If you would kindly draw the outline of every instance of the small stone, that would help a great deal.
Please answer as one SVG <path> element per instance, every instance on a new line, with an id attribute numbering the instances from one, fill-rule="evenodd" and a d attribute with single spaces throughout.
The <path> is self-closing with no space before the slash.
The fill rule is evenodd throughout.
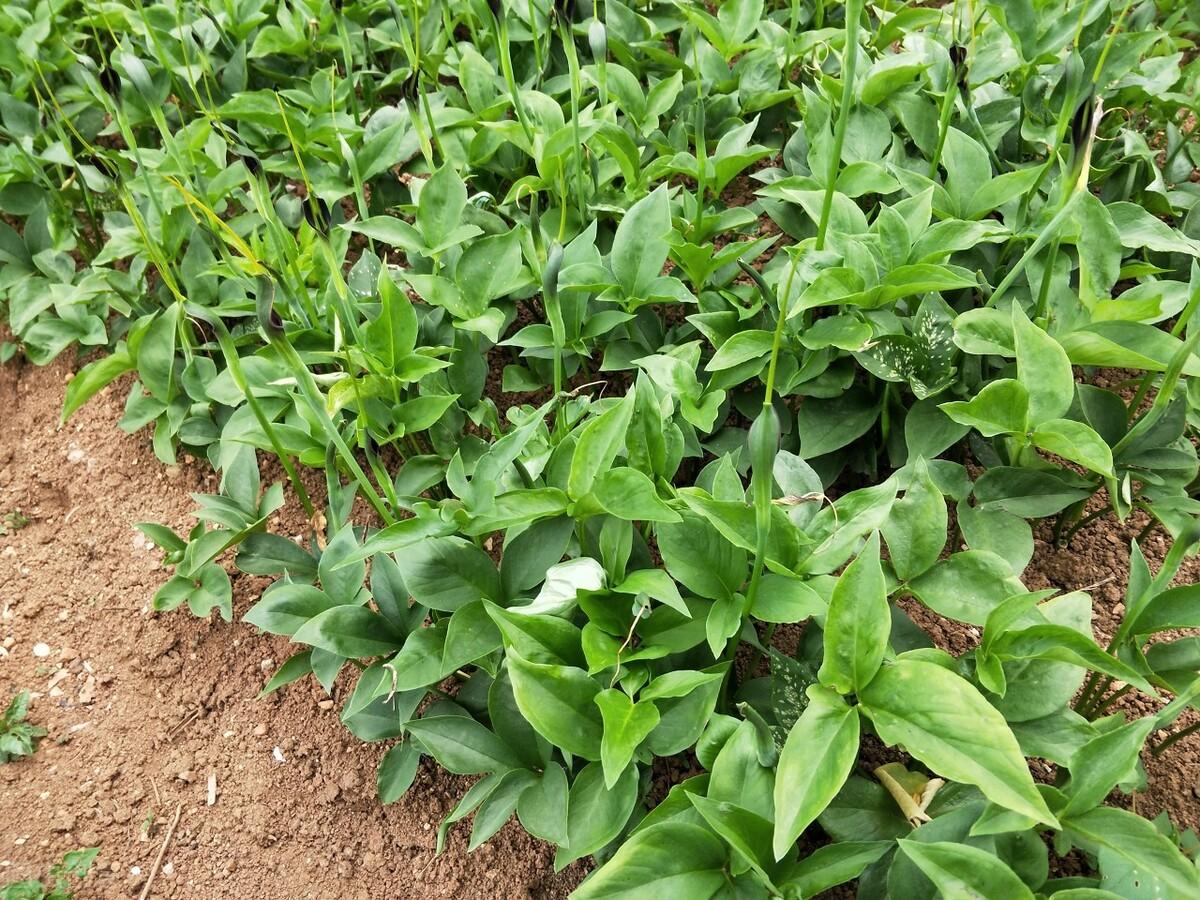
<path id="1" fill-rule="evenodd" d="M 272 749 L 272 756 L 277 763 L 285 763 L 285 758 L 282 749 L 277 746 Z"/>
<path id="2" fill-rule="evenodd" d="M 37 658 L 45 658 L 49 656 L 51 651 L 50 646 L 43 642 L 38 642 L 33 646 L 32 651 L 33 655 Z"/>
<path id="3" fill-rule="evenodd" d="M 67 457 L 68 463 L 76 464 L 84 460 L 86 455 L 82 449 L 76 448 L 69 451 Z"/>
<path id="4" fill-rule="evenodd" d="M 334 701 L 330 699 L 324 699 L 319 701 L 317 705 L 321 710 L 326 711 L 332 710 L 334 706 Z"/>
<path id="5" fill-rule="evenodd" d="M 264 672 L 271 671 L 274 667 L 274 663 L 273 659 L 266 658 L 260 661 L 260 669 Z"/>
<path id="6" fill-rule="evenodd" d="M 266 724 L 259 724 L 255 725 L 252 732 L 254 736 L 263 736 L 267 733 L 267 729 Z"/>

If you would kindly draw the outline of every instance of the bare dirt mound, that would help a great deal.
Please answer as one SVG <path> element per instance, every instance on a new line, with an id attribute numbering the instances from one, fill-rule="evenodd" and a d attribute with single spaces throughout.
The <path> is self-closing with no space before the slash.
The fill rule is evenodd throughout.
<path id="1" fill-rule="evenodd" d="M 261 702 L 254 699 L 274 668 L 290 656 L 288 643 L 237 623 L 197 621 L 186 613 L 151 615 L 148 601 L 166 576 L 158 552 L 133 529 L 135 521 L 159 521 L 179 528 L 192 525 L 190 491 L 215 491 L 215 477 L 202 465 L 165 468 L 154 458 L 145 433 L 129 438 L 116 429 L 126 390 L 114 385 L 59 428 L 58 418 L 69 367 L 64 361 L 43 369 L 12 363 L 0 368 L 0 516 L 19 509 L 29 524 L 0 538 L 0 705 L 22 688 L 35 692 L 30 719 L 51 731 L 33 757 L 0 766 L 0 884 L 42 875 L 65 851 L 91 845 L 102 849 L 92 874 L 77 897 L 126 897 L 139 895 L 178 806 L 180 820 L 152 886 L 153 897 L 374 898 L 562 898 L 580 880 L 579 866 L 554 877 L 551 852 L 512 823 L 472 854 L 466 852 L 467 825 L 452 831 L 445 854 L 433 854 L 438 824 L 469 784 L 426 765 L 406 798 L 385 808 L 375 798 L 374 771 L 384 748 L 364 745 L 346 731 L 318 687 L 302 681 Z M 238 612 L 255 599 L 265 580 L 234 576 Z M 216 803 L 207 805 L 211 778 L 216 782 Z"/>

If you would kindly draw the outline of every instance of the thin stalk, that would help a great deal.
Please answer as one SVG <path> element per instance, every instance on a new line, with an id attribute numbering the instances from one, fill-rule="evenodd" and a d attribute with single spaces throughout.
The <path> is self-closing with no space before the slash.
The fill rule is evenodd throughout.
<path id="1" fill-rule="evenodd" d="M 1009 269 L 1007 274 L 987 301 L 987 306 L 995 306 L 1020 275 L 1031 260 L 1049 243 L 1057 237 L 1060 228 L 1074 210 L 1077 201 L 1087 190 L 1092 152 L 1097 129 L 1103 114 L 1103 101 L 1097 97 L 1085 147 L 1080 159 L 1076 177 L 1055 215 L 1024 253 Z"/>
<path id="2" fill-rule="evenodd" d="M 771 468 L 756 458 L 756 448 L 751 446 L 752 466 L 766 471 L 751 471 L 752 488 L 756 520 L 756 539 L 754 560 L 743 613 L 748 614 L 753 607 L 762 575 L 770 532 L 770 516 L 773 486 Z M 777 363 L 787 316 L 786 304 L 791 295 L 792 284 L 799 258 L 797 254 L 792 259 L 782 298 L 776 297 L 777 320 L 773 334 L 772 347 L 764 389 L 761 417 L 772 412 Z M 739 259 L 739 265 L 755 282 L 766 306 L 770 309 L 770 300 L 773 294 L 758 271 Z M 778 430 L 776 423 L 775 445 L 771 450 L 772 459 L 777 452 Z M 752 444 L 755 435 L 752 427 Z"/>
<path id="3" fill-rule="evenodd" d="M 1173 733 L 1151 747 L 1151 752 L 1153 756 L 1158 757 L 1172 746 L 1187 737 L 1200 731 L 1200 722 L 1196 722 L 1191 725 Z"/>
<path id="4" fill-rule="evenodd" d="M 283 447 L 270 420 L 266 415 L 246 380 L 235 345 L 227 328 L 218 315 L 196 309 L 194 305 L 189 304 L 189 313 L 201 316 L 213 329 L 234 383 L 244 395 L 253 415 L 267 437 L 310 521 L 314 518 L 315 509 L 306 490 L 295 469 L 291 458 Z"/>
<path id="5" fill-rule="evenodd" d="M 953 113 L 955 94 L 955 84 L 947 85 L 946 91 L 943 96 L 939 114 L 938 138 L 934 153 L 930 161 L 928 176 L 931 179 L 935 178 L 943 153 L 948 133 L 950 119 Z M 957 71 L 956 69 L 952 71 L 952 77 L 956 77 Z"/>
<path id="6" fill-rule="evenodd" d="M 857 64 L 859 31 L 863 0 L 849 0 L 846 6 L 845 38 L 838 117 L 834 134 L 834 141 L 826 174 L 825 192 L 822 204 L 815 245 L 817 251 L 823 250 L 831 214 L 842 150 L 848 125 L 850 109 L 853 102 L 855 73 Z M 818 11 L 823 8 L 818 4 Z"/>
<path id="7" fill-rule="evenodd" d="M 693 65 L 696 81 L 696 103 L 694 115 L 694 141 L 697 166 L 695 212 L 693 219 L 693 235 L 692 240 L 698 243 L 702 241 L 705 206 L 705 200 L 707 173 L 706 116 L 702 93 L 702 82 L 696 49 L 693 45 Z"/>
<path id="8" fill-rule="evenodd" d="M 577 206 L 581 225 L 586 219 L 586 196 L 583 161 L 583 151 L 579 115 L 580 117 L 581 78 L 578 58 L 574 41 L 568 26 L 561 25 L 561 38 L 568 63 L 571 87 L 570 100 L 571 121 L 574 143 L 573 153 L 576 173 Z"/>
<path id="9" fill-rule="evenodd" d="M 395 519 L 363 470 L 326 410 L 322 395 L 306 364 L 284 334 L 280 333 L 274 335 L 268 334 L 268 340 L 280 353 L 296 380 L 302 396 L 313 414 L 320 423 L 327 439 L 334 445 L 344 464 L 358 483 L 364 497 L 384 522 L 389 525 L 395 523 Z"/>
<path id="10" fill-rule="evenodd" d="M 1179 337 L 1187 327 L 1200 303 L 1200 267 L 1193 261 L 1191 277 L 1191 289 L 1188 302 L 1172 327 L 1170 332 L 1173 337 Z M 1127 420 L 1131 420 L 1137 412 L 1153 383 L 1155 373 L 1147 371 L 1127 409 Z"/>

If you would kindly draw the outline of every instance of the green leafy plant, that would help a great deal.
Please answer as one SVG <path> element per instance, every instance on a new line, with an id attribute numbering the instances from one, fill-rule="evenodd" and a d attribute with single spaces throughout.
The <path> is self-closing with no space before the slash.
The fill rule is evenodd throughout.
<path id="1" fill-rule="evenodd" d="M 39 740 L 47 734 L 45 729 L 27 722 L 27 718 L 30 695 L 29 691 L 20 691 L 10 702 L 0 718 L 0 764 L 33 754 Z"/>
<path id="2" fill-rule="evenodd" d="M 39 880 L 33 879 L 0 886 L 0 897 L 4 900 L 70 900 L 73 895 L 72 879 L 85 879 L 99 852 L 99 848 L 90 848 L 67 852 L 60 862 L 52 866 L 47 880 Z"/>
<path id="3" fill-rule="evenodd" d="M 121 377 L 131 381 L 122 429 L 151 428 L 154 452 L 167 463 L 186 451 L 221 473 L 187 533 L 140 524 L 174 569 L 153 606 L 232 618 L 236 572 L 274 579 L 242 619 L 297 645 L 263 693 L 311 675 L 326 692 L 349 670 L 341 720 L 361 740 L 391 742 L 377 773 L 380 799 L 392 803 L 412 785 L 422 756 L 476 780 L 441 828 L 470 819 L 472 850 L 512 819 L 556 848 L 556 868 L 590 856 L 599 864 L 575 896 L 810 896 L 855 879 L 860 898 L 1197 895 L 1194 839 L 1105 801 L 1145 786 L 1142 747 L 1165 754 L 1196 727 L 1176 724 L 1200 693 L 1193 586 L 1172 584 L 1197 546 L 1198 266 L 1193 15 L 1161 4 L 1000 3 L 935 7 L 779 2 L 267 4 L 237 12 L 191 0 L 170 7 L 9 4 L 0 15 L 0 299 L 17 346 L 31 362 L 103 346 L 67 384 L 64 417 Z M 1024 580 L 1040 519 L 1067 545 L 1108 515 L 1125 524 L 1140 516 L 1120 628 L 1099 646 L 1086 592 L 1028 591 Z M 271 519 L 292 498 L 309 522 L 300 543 L 270 532 Z M 953 656 L 916 624 L 933 615 L 973 637 Z M 1155 572 L 1142 549 L 1157 528 L 1172 547 Z M 679 757 L 690 775 L 661 789 L 662 760 Z M 1133 693 L 1164 701 L 1151 716 L 1131 717 Z M 1061 877 L 1068 854 L 1083 870 Z"/>

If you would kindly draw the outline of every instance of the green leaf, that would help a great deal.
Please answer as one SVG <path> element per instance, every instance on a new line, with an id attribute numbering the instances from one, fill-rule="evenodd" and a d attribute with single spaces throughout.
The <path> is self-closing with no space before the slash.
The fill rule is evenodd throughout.
<path id="1" fill-rule="evenodd" d="M 75 411 L 106 386 L 124 374 L 134 370 L 135 364 L 128 351 L 123 346 L 118 351 L 110 355 L 103 356 L 87 364 L 75 374 L 67 384 L 61 417 L 61 421 L 65 423 Z"/>
<path id="2" fill-rule="evenodd" d="M 278 582 L 263 594 L 263 598 L 245 613 L 242 620 L 271 634 L 294 635 L 308 620 L 338 604 L 323 591 L 310 585 L 288 582 Z"/>
<path id="3" fill-rule="evenodd" d="M 455 774 L 482 774 L 522 767 L 521 761 L 511 749 L 489 729 L 474 719 L 464 715 L 441 715 L 409 721 L 406 729 L 417 738 L 442 767 Z"/>
<path id="4" fill-rule="evenodd" d="M 882 667 L 872 682 L 859 692 L 860 708 L 871 718 L 881 739 L 890 745 L 901 745 L 914 757 L 945 778 L 976 785 L 991 801 L 1056 828 L 1058 824 L 1034 785 L 1020 747 L 1004 719 L 968 681 L 933 663 L 901 658 Z"/>
<path id="5" fill-rule="evenodd" d="M 542 582 L 548 569 L 562 560 L 573 533 L 573 520 L 566 515 L 535 522 L 515 537 L 505 541 L 500 569 L 504 593 L 509 598 L 515 597 Z"/>
<path id="6" fill-rule="evenodd" d="M 660 499 L 653 483 L 646 475 L 635 469 L 627 467 L 614 467 L 596 477 L 592 486 L 592 495 L 598 504 L 610 514 L 626 521 L 680 522 L 680 516 Z"/>
<path id="7" fill-rule="evenodd" d="M 817 818 L 822 828 L 839 842 L 862 840 L 890 842 L 895 838 L 909 834 L 913 828 L 901 813 L 895 801 L 878 782 L 856 775 L 851 775 L 843 787 Z"/>
<path id="8" fill-rule="evenodd" d="M 581 632 L 579 627 L 557 616 L 551 615 L 521 613 L 504 609 L 485 600 L 485 607 L 500 630 L 506 646 L 511 646 L 519 656 L 532 662 L 561 665 L 582 665 L 584 660 L 581 648 Z"/>
<path id="9" fill-rule="evenodd" d="M 774 863 L 765 852 L 771 839 L 772 823 L 761 816 L 730 801 L 715 800 L 692 792 L 687 792 L 688 799 L 712 829 L 746 860 L 765 883 L 772 884 L 770 870 L 774 868 Z"/>
<path id="10" fill-rule="evenodd" d="M 506 653 L 517 706 L 535 730 L 554 745 L 589 760 L 600 760 L 603 729 L 600 712 L 594 701 L 601 688 L 584 670 L 570 666 L 534 663 L 522 658 L 510 648 Z"/>
<path id="11" fill-rule="evenodd" d="M 1029 395 L 1024 385 L 1013 379 L 1002 379 L 988 383 L 971 401 L 953 401 L 940 404 L 939 408 L 952 420 L 963 425 L 973 427 L 986 437 L 1010 433 L 1022 433 L 1026 431 L 1029 418 Z"/>
<path id="12" fill-rule="evenodd" d="M 857 558 L 847 566 L 834 587 L 824 627 L 824 654 L 819 673 L 821 682 L 844 694 L 855 692 L 867 684 L 878 670 L 886 651 L 891 621 L 886 588 L 880 563 L 879 533 L 874 531 Z"/>
<path id="13" fill-rule="evenodd" d="M 892 846 L 892 841 L 845 841 L 827 845 L 819 848 L 803 859 L 792 869 L 788 879 L 780 886 L 797 888 L 800 897 L 815 897 L 832 888 L 858 877 L 869 866 L 881 858 Z"/>
<path id="14" fill-rule="evenodd" d="M 1155 595 L 1137 610 L 1130 623 L 1124 630 L 1130 635 L 1149 635 L 1169 630 L 1200 627 L 1200 584 L 1188 584 L 1166 590 Z"/>
<path id="15" fill-rule="evenodd" d="M 1071 758 L 1069 766 L 1071 777 L 1062 788 L 1069 801 L 1058 813 L 1063 819 L 1082 813 L 1099 805 L 1119 783 L 1132 780 L 1135 775 L 1140 753 L 1149 735 L 1157 726 L 1156 716 L 1147 716 L 1128 723 L 1111 731 L 1098 735 L 1079 748 Z"/>
<path id="16" fill-rule="evenodd" d="M 567 492 L 572 499 L 578 499 L 590 493 L 599 474 L 608 470 L 612 462 L 623 446 L 634 408 L 634 393 L 630 392 L 604 412 L 587 423 L 580 432 L 572 459 L 567 482 Z"/>
<path id="17" fill-rule="evenodd" d="M 377 771 L 377 792 L 380 802 L 385 805 L 395 802 L 405 793 L 414 781 L 420 760 L 421 754 L 417 746 L 406 741 L 392 746 L 382 758 Z"/>
<path id="18" fill-rule="evenodd" d="M 691 613 L 670 576 L 662 569 L 641 569 L 630 572 L 622 583 L 612 588 L 613 592 L 635 596 L 643 594 L 669 606 L 684 615 L 690 617 Z"/>
<path id="19" fill-rule="evenodd" d="M 232 619 L 232 585 L 228 574 L 221 565 L 214 562 L 207 562 L 189 575 L 175 575 L 155 594 L 151 604 L 156 611 L 171 611 L 186 601 L 190 612 L 199 618 L 207 618 L 215 608 L 227 622 Z M 207 532 L 214 535 L 219 532 Z"/>
<path id="20" fill-rule="evenodd" d="M 989 551 L 969 550 L 950 556 L 910 582 L 907 587 L 922 603 L 942 616 L 983 627 L 989 613 L 1008 597 L 1024 592 L 1024 586 L 1012 574 L 1010 564 Z"/>
<path id="21" fill-rule="evenodd" d="M 856 388 L 852 388 L 836 398 L 828 400 L 812 397 L 806 398 L 797 413 L 797 429 L 801 439 L 800 456 L 808 460 L 842 448 L 867 432 L 879 417 L 879 402 L 866 391 Z"/>
<path id="22" fill-rule="evenodd" d="M 949 898 L 1004 898 L 1008 900 L 1033 900 L 1034 895 L 1011 868 L 991 853 L 968 845 L 950 842 L 921 842 L 903 839 L 898 842 L 900 848 L 936 886 L 941 897 Z"/>
<path id="23" fill-rule="evenodd" d="M 1180 339 L 1153 325 L 1140 322 L 1100 321 L 1088 324 L 1062 336 L 1061 341 L 1072 362 L 1078 365 L 1092 365 L 1138 369 L 1159 372 L 1165 371 L 1183 343 Z M 1184 373 L 1193 376 L 1200 375 L 1200 360 L 1192 353 L 1184 366 Z"/>
<path id="24" fill-rule="evenodd" d="M 502 775 L 498 784 L 481 803 L 474 816 L 471 833 L 467 850 L 471 852 L 498 832 L 512 816 L 524 791 L 534 784 L 536 777 L 533 773 L 523 769 L 509 770 Z"/>
<path id="25" fill-rule="evenodd" d="M 400 362 L 414 351 L 418 326 L 417 319 L 410 300 L 395 284 L 386 266 L 381 272 L 379 278 L 380 314 L 376 319 L 368 323 L 363 330 L 363 347 L 380 362 L 387 373 L 395 373 Z"/>
<path id="26" fill-rule="evenodd" d="M 471 242 L 464 250 L 455 270 L 455 280 L 462 294 L 468 310 L 475 316 L 482 314 L 491 302 L 510 293 L 519 287 L 522 262 L 519 232 L 514 229 L 503 234 L 487 236 Z"/>
<path id="27" fill-rule="evenodd" d="M 768 623 L 797 623 L 814 616 L 824 616 L 829 605 L 808 583 L 799 579 L 781 575 L 769 574 L 762 577 L 751 613 L 755 618 Z"/>
<path id="28" fill-rule="evenodd" d="M 1005 633 L 992 645 L 992 652 L 1001 659 L 1047 659 L 1093 669 L 1130 683 L 1146 693 L 1153 694 L 1153 687 L 1135 670 L 1114 656 L 1104 652 L 1091 638 L 1065 625 L 1044 624 Z"/>
<path id="29" fill-rule="evenodd" d="M 603 735 L 601 743 L 601 758 L 606 786 L 611 789 L 617 782 L 630 763 L 637 748 L 658 723 L 661 716 L 653 703 L 648 701 L 633 702 L 627 694 L 617 689 L 608 689 L 597 694 L 593 700 L 600 709 L 603 725 Z"/>
<path id="30" fill-rule="evenodd" d="M 523 827 L 532 835 L 561 846 L 567 845 L 568 837 L 569 784 L 562 766 L 552 761 L 545 768 L 537 782 L 524 790 L 517 803 L 517 815 Z"/>
<path id="31" fill-rule="evenodd" d="M 705 367 L 707 371 L 722 371 L 765 356 L 771 352 L 773 341 L 773 333 L 763 330 L 747 330 L 736 333 L 723 343 Z"/>
<path id="32" fill-rule="evenodd" d="M 395 423 L 403 428 L 401 434 L 411 434 L 427 430 L 440 420 L 447 410 L 453 406 L 460 395 L 455 394 L 426 394 L 403 402 L 393 407 L 392 415 Z"/>
<path id="33" fill-rule="evenodd" d="M 775 859 L 782 860 L 799 836 L 833 800 L 849 775 L 858 753 L 860 724 L 856 710 L 827 688 L 814 684 L 807 691 L 809 703 L 790 732 L 779 757 L 774 790 L 775 824 L 772 845 Z"/>
<path id="34" fill-rule="evenodd" d="M 1145 248 L 1164 253 L 1180 253 L 1200 257 L 1200 243 L 1186 236 L 1155 216 L 1151 211 L 1136 203 L 1122 201 L 1107 205 L 1117 232 L 1126 248 L 1133 249 Z"/>
<path id="35" fill-rule="evenodd" d="M 669 245 L 666 238 L 671 229 L 668 189 L 663 185 L 627 209 L 614 234 L 610 258 L 610 266 L 625 296 L 644 298 L 652 282 L 659 277 L 669 253 Z"/>
<path id="36" fill-rule="evenodd" d="M 984 472 L 975 483 L 974 492 L 980 508 L 986 510 L 999 509 L 1024 518 L 1042 518 L 1058 512 L 1075 502 L 1086 499 L 1092 494 L 1091 484 L 1066 470 L 1054 472 L 1006 466 L 995 466 Z"/>
<path id="37" fill-rule="evenodd" d="M 1062 827 L 1071 838 L 1092 852 L 1102 849 L 1125 863 L 1138 875 L 1138 879 L 1150 895 L 1186 898 L 1200 895 L 1200 875 L 1192 862 L 1185 858 L 1173 842 L 1158 831 L 1152 822 L 1126 810 L 1109 807 L 1098 807 L 1087 812 L 1062 819 Z"/>
<path id="38" fill-rule="evenodd" d="M 706 827 L 681 821 L 666 821 L 636 833 L 622 845 L 608 862 L 589 877 L 572 895 L 573 900 L 644 900 L 647 896 L 660 900 L 696 900 L 714 897 L 726 886 L 725 864 L 729 856 L 725 844 Z"/>
<path id="39" fill-rule="evenodd" d="M 299 679 L 312 672 L 311 655 L 311 650 L 305 650 L 292 655 L 276 670 L 268 682 L 258 694 L 256 699 L 260 699 L 272 693 L 282 687 Z"/>
<path id="40" fill-rule="evenodd" d="M 357 605 L 341 605 L 332 607 L 310 619 L 294 633 L 292 640 L 328 651 L 342 657 L 355 659 L 388 654 L 398 650 L 405 641 L 404 636 L 395 632 L 384 618 L 371 610 Z"/>
<path id="41" fill-rule="evenodd" d="M 443 611 L 451 611 L 482 598 L 500 602 L 503 598 L 499 575 L 494 564 L 485 552 L 474 544 L 457 537 L 429 537 L 411 546 L 396 557 L 404 583 L 417 602 L 432 609 Z"/>
<path id="42" fill-rule="evenodd" d="M 1034 543 L 1031 526 L 1024 519 L 1000 509 L 986 510 L 970 505 L 966 499 L 957 503 L 956 514 L 959 527 L 969 549 L 988 551 L 1007 561 L 1013 575 L 1020 577 L 1034 554 Z"/>
<path id="43" fill-rule="evenodd" d="M 1065 414 L 1070 407 L 1074 396 L 1075 384 L 1070 361 L 1065 350 L 1055 339 L 1030 321 L 1019 305 L 1014 303 L 1012 314 L 1013 335 L 1017 360 L 1018 379 L 1029 394 L 1029 421 L 1035 428 L 1052 419 L 1057 419 Z"/>
<path id="44" fill-rule="evenodd" d="M 948 512 L 942 493 L 933 482 L 924 459 L 918 459 L 910 482 L 903 497 L 894 503 L 881 528 L 882 534 L 887 543 L 890 558 L 897 577 L 903 580 L 911 579 L 932 567 L 937 561 L 947 541 Z"/>
<path id="45" fill-rule="evenodd" d="M 182 304 L 172 304 L 155 317 L 143 336 L 137 350 L 137 370 L 143 384 L 152 396 L 164 403 L 169 403 L 171 399 L 179 318 L 183 310 Z"/>
<path id="46" fill-rule="evenodd" d="M 571 862 L 592 854 L 606 846 L 618 836 L 629 820 L 637 800 L 639 779 L 636 767 L 627 767 L 612 788 L 606 785 L 601 764 L 593 762 L 582 769 L 571 786 L 568 803 L 568 841 L 555 855 L 555 870 L 558 871 Z"/>
<path id="47" fill-rule="evenodd" d="M 1092 471 L 1110 478 L 1114 477 L 1112 452 L 1101 436 L 1086 424 L 1067 419 L 1053 419 L 1040 424 L 1032 433 L 1032 441 L 1039 448 L 1076 463 Z"/>
<path id="48" fill-rule="evenodd" d="M 325 591 L 338 603 L 346 604 L 356 600 L 362 588 L 366 572 L 366 563 L 357 558 L 358 545 L 355 530 L 351 525 L 347 524 L 340 529 L 324 549 L 318 562 L 318 576 Z"/>
<path id="49" fill-rule="evenodd" d="M 694 593 L 706 598 L 717 600 L 731 597 L 741 586 L 747 575 L 747 554 L 743 549 L 733 546 L 711 525 L 701 517 L 690 514 L 683 516 L 681 523 L 659 525 L 657 532 L 660 552 L 670 575 Z"/>
<path id="50" fill-rule="evenodd" d="M 417 225 L 428 248 L 437 249 L 449 238 L 462 222 L 462 213 L 467 201 L 466 187 L 453 164 L 446 163 L 423 184 L 418 197 Z"/>
<path id="51" fill-rule="evenodd" d="M 680 670 L 676 669 L 655 677 L 639 694 L 641 700 L 650 700 L 664 698 L 678 698 L 687 696 L 700 687 L 722 681 L 721 673 L 710 671 L 706 672 L 691 670 Z"/>

